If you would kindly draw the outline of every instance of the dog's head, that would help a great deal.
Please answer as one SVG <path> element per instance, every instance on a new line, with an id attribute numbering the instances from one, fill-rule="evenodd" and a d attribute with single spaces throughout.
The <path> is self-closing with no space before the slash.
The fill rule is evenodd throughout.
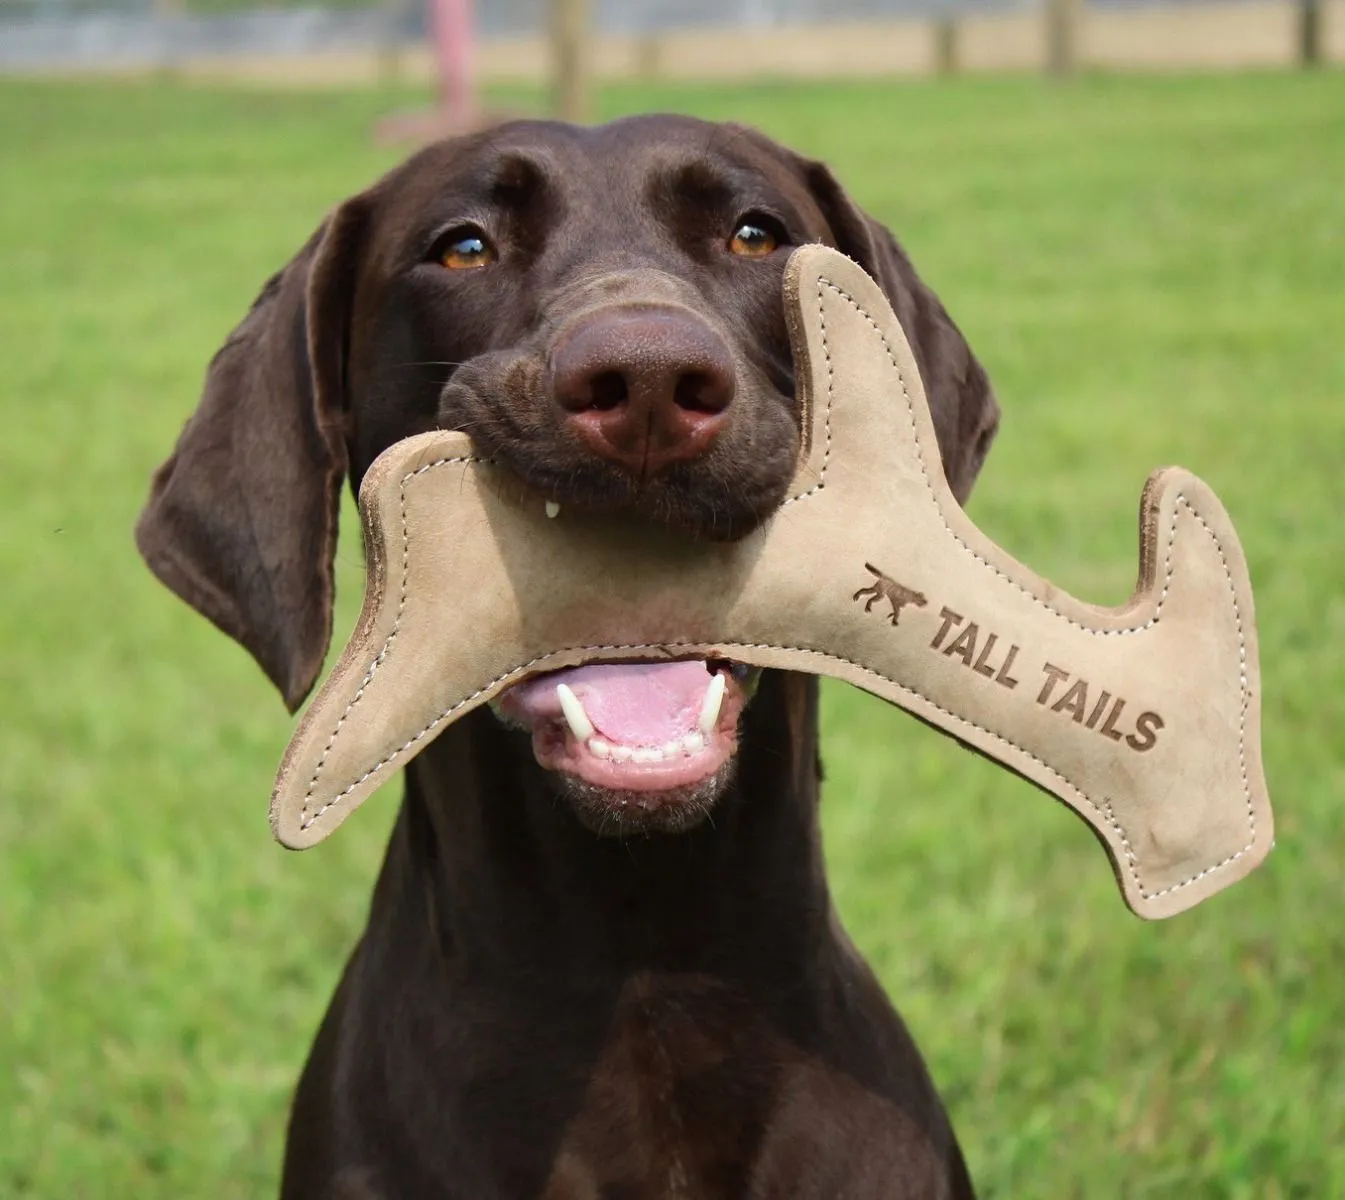
<path id="1" fill-rule="evenodd" d="M 524 121 L 428 148 L 337 209 L 263 292 L 211 363 L 201 404 L 155 479 L 136 539 L 161 580 L 251 652 L 294 710 L 313 685 L 330 640 L 337 513 L 343 477 L 357 484 L 376 456 L 397 440 L 433 428 L 461 429 L 556 506 L 623 511 L 709 539 L 739 538 L 769 516 L 783 499 L 797 463 L 801 439 L 780 283 L 791 247 L 821 241 L 849 254 L 879 282 L 909 335 L 924 379 L 947 475 L 958 499 L 966 499 L 997 426 L 998 411 L 985 375 L 952 321 L 889 233 L 855 206 L 828 170 L 747 129 L 673 117 L 638 117 L 591 129 Z M 731 663 L 593 665 L 525 682 L 501 698 L 496 715 L 530 733 L 535 757 L 586 822 L 597 827 L 683 829 L 706 813 L 732 773 L 738 719 L 751 691 L 750 675 Z"/>

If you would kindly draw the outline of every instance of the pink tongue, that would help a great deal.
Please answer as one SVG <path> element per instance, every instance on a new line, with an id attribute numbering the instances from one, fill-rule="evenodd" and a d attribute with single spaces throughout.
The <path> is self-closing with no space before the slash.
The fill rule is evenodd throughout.
<path id="1" fill-rule="evenodd" d="M 598 664 L 552 673 L 514 689 L 511 697 L 525 713 L 539 715 L 559 714 L 559 706 L 554 696 L 556 684 L 565 683 L 574 691 L 598 732 L 617 744 L 657 746 L 696 730 L 700 710 L 711 676 L 703 661 L 680 661 L 663 663 L 621 664 Z"/>

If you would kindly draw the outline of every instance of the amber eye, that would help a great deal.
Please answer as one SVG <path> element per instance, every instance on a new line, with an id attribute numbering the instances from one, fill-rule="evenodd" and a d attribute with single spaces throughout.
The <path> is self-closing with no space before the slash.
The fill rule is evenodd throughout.
<path id="1" fill-rule="evenodd" d="M 468 270 L 487 266 L 496 260 L 496 251 L 480 230 L 469 225 L 450 232 L 440 244 L 439 261 L 444 267 L 454 270 Z"/>
<path id="2" fill-rule="evenodd" d="M 771 231 L 751 219 L 740 224 L 730 240 L 729 248 L 732 253 L 747 257 L 763 257 L 773 252 L 779 244 L 779 240 Z"/>

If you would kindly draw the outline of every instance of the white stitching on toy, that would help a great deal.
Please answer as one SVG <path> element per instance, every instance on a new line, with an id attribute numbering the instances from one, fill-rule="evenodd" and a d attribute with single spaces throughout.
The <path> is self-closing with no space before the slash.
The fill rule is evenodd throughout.
<path id="1" fill-rule="evenodd" d="M 1171 579 L 1170 541 L 1163 584 L 1153 616 L 1139 625 L 1120 628 L 1096 628 L 1084 625 L 1040 598 L 975 551 L 949 524 L 938 496 L 934 490 L 914 414 L 914 407 L 902 369 L 881 326 L 855 298 L 830 280 L 819 278 L 819 284 L 824 284 L 854 308 L 872 327 L 882 344 L 901 387 L 923 477 L 945 529 L 970 556 L 1031 600 L 1076 628 L 1093 635 L 1107 636 L 1124 635 L 1143 631 L 1158 623 L 1168 592 Z M 819 306 L 822 291 L 819 285 Z"/>
<path id="2" fill-rule="evenodd" d="M 826 363 L 827 373 L 826 405 L 824 411 L 824 445 L 823 458 L 817 482 L 806 490 L 785 500 L 781 507 L 806 498 L 824 488 L 832 443 L 831 420 L 834 392 L 834 370 L 829 350 L 822 290 L 825 281 L 819 277 L 817 291 L 819 327 L 824 359 Z"/>
<path id="3" fill-rule="evenodd" d="M 402 571 L 398 607 L 392 628 L 379 651 L 368 667 L 359 686 L 337 721 L 317 763 L 307 788 L 300 814 L 300 828 L 308 828 L 331 804 L 324 805 L 307 823 L 302 818 L 307 812 L 317 780 L 340 732 L 350 714 L 362 698 L 378 669 L 389 653 L 396 638 L 405 607 L 409 574 L 409 536 L 406 507 L 406 486 L 409 481 L 432 468 L 451 463 L 467 464 L 490 461 L 476 455 L 439 458 L 404 475 L 400 481 L 399 498 L 402 539 Z"/>
<path id="4" fill-rule="evenodd" d="M 831 445 L 830 419 L 834 378 L 826 337 L 822 289 L 823 283 L 860 313 L 877 332 L 902 387 L 923 476 L 946 530 L 967 553 L 1025 595 L 1072 626 L 1091 634 L 1132 634 L 1156 626 L 1169 591 L 1179 508 L 1185 507 L 1214 541 L 1230 592 L 1239 640 L 1241 702 L 1239 732 L 1239 764 L 1247 806 L 1250 838 L 1242 848 L 1184 880 L 1152 893 L 1144 890 L 1137 856 L 1108 799 L 1100 805 L 1048 763 L 1002 734 L 947 709 L 917 690 L 861 663 L 811 647 L 781 646 L 768 643 L 723 643 L 723 649 L 768 649 L 807 654 L 848 665 L 920 700 L 948 719 L 987 735 L 1033 761 L 1091 807 L 1116 834 L 1139 895 L 1149 901 L 1181 890 L 1240 859 L 1254 846 L 1256 831 L 1254 803 L 1246 766 L 1245 733 L 1250 690 L 1246 672 L 1246 642 L 1232 572 L 1217 534 L 1184 495 L 1176 494 L 1164 558 L 1164 582 L 1153 616 L 1138 626 L 1116 629 L 1096 629 L 1082 625 L 1024 588 L 970 548 L 949 525 L 931 481 L 903 373 L 879 324 L 853 297 L 832 282 L 819 277 L 818 300 L 822 341 L 828 368 L 828 389 L 824 457 L 818 484 L 792 499 L 801 499 L 822 488 Z M 309 829 L 324 813 L 434 730 L 444 720 L 508 678 L 548 658 L 563 654 L 623 652 L 697 646 L 685 641 L 579 646 L 538 656 L 507 671 L 449 707 L 399 747 L 391 751 L 304 820 L 318 778 L 342 727 L 392 648 L 404 611 L 409 573 L 409 535 L 406 513 L 406 487 L 411 480 L 441 465 L 491 462 L 476 455 L 434 459 L 401 477 L 399 495 L 403 540 L 402 575 L 398 608 L 392 629 L 332 731 L 311 777 L 300 813 L 300 829 Z"/>
<path id="5" fill-rule="evenodd" d="M 1158 625 L 1170 589 L 1178 507 L 1186 507 L 1211 537 L 1223 567 L 1231 598 L 1239 640 L 1241 702 L 1239 728 L 1239 763 L 1248 809 L 1250 838 L 1246 844 L 1230 856 L 1188 879 L 1153 893 L 1144 892 L 1138 861 L 1125 830 L 1105 801 L 1105 812 L 1088 796 L 1044 763 L 1040 763 L 1083 797 L 1110 824 L 1121 842 L 1137 888 L 1147 900 L 1174 892 L 1241 858 L 1254 845 L 1256 833 L 1254 803 L 1246 768 L 1245 733 L 1249 686 L 1246 675 L 1246 652 L 1245 637 L 1232 574 L 1218 536 L 1182 493 L 1176 495 L 1164 559 L 1164 580 L 1152 616 L 1138 625 L 1119 628 L 1095 628 L 1082 624 L 1030 591 L 971 548 L 949 524 L 938 494 L 934 491 L 914 412 L 914 407 L 902 369 L 881 326 L 861 303 L 836 283 L 819 275 L 818 297 L 819 317 L 828 367 L 827 446 L 829 454 L 831 394 L 834 379 L 825 336 L 825 318 L 822 303 L 822 285 L 828 287 L 866 320 L 878 336 L 900 384 L 923 478 L 946 531 L 971 557 L 1041 607 L 1088 634 L 1107 636 L 1137 633 Z M 985 729 L 986 733 L 1040 761 L 995 731 Z M 901 688 L 906 685 L 888 681 Z"/>
<path id="6" fill-rule="evenodd" d="M 1243 857 L 1254 845 L 1256 838 L 1256 825 L 1254 799 L 1247 771 L 1245 735 L 1247 714 L 1250 702 L 1250 685 L 1247 675 L 1247 658 L 1245 634 L 1233 576 L 1221 543 L 1216 533 L 1195 508 L 1179 492 L 1177 499 L 1195 518 L 1213 541 L 1223 567 L 1231 598 L 1239 642 L 1239 677 L 1241 701 L 1239 719 L 1239 765 L 1247 808 L 1249 839 L 1242 847 L 1219 862 L 1205 868 L 1190 878 L 1151 894 L 1146 894 L 1146 899 L 1152 899 L 1174 892 L 1203 878 Z"/>

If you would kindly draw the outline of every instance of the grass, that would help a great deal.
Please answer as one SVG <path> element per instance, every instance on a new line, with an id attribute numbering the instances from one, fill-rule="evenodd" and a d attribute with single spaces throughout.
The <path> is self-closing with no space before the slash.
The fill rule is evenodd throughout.
<path id="1" fill-rule="evenodd" d="M 1189 914 L 1154 926 L 1127 915 L 1092 836 L 1062 807 L 885 706 L 837 686 L 827 690 L 827 845 L 838 904 L 925 1048 L 987 1197 L 1325 1197 L 1345 1194 L 1345 938 L 1340 877 L 1345 850 L 1345 471 L 1345 74 L 1084 80 L 1061 88 L 1035 80 L 609 91 L 607 112 L 668 107 L 749 121 L 831 161 L 862 202 L 897 230 L 991 369 L 1007 422 L 972 505 L 989 534 L 1075 593 L 1116 602 L 1132 584 L 1138 487 L 1152 466 L 1177 460 L 1210 480 L 1238 521 L 1257 588 L 1265 687 L 1265 751 L 1280 845 L 1260 872 Z M 0 463 L 0 1065 L 0 1196 L 256 1197 L 273 1189 L 289 1090 L 361 919 L 396 797 L 387 791 L 318 852 L 294 857 L 270 844 L 264 816 L 271 777 L 291 725 L 249 659 L 150 580 L 128 538 L 148 478 L 194 402 L 205 362 L 269 273 L 297 248 L 325 210 L 392 161 L 366 137 L 372 119 L 406 97 L 216 93 L 159 85 L 0 85 Z M 349 628 L 361 587 L 357 547 L 341 551 L 341 628 Z"/>

